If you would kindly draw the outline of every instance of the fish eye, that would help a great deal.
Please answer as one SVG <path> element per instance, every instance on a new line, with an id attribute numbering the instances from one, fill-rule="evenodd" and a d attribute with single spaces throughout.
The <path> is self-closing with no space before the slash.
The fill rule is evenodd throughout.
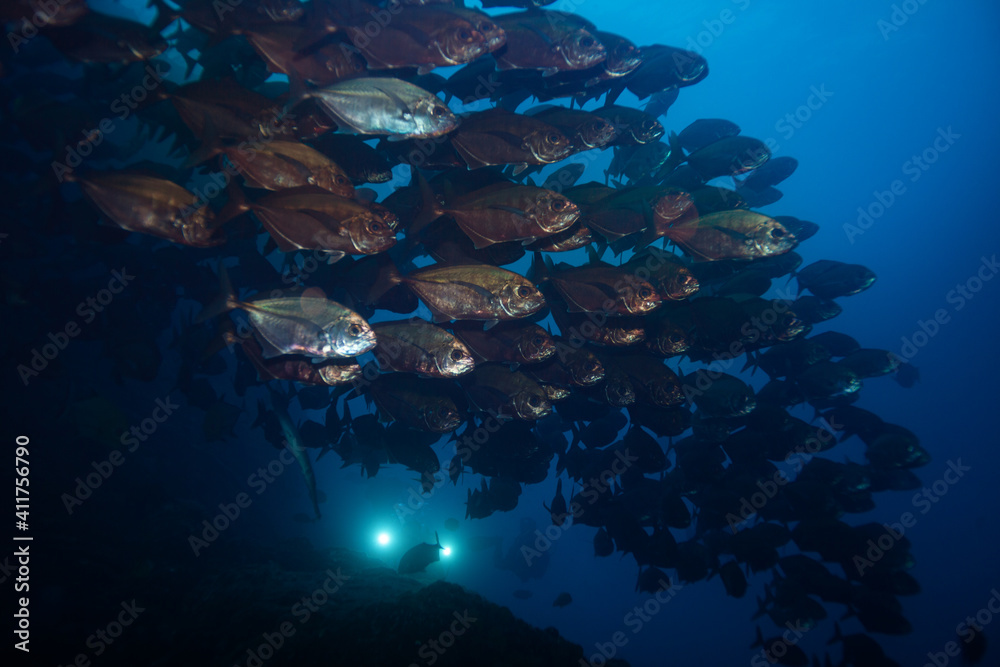
<path id="1" fill-rule="evenodd" d="M 786 232 L 780 228 L 775 228 L 771 230 L 770 235 L 775 238 L 780 238 L 784 236 Z"/>
<path id="2" fill-rule="evenodd" d="M 382 223 L 376 221 L 371 223 L 369 227 L 370 231 L 374 232 L 378 232 L 382 231 L 383 227 Z"/>
<path id="3" fill-rule="evenodd" d="M 640 297 L 644 299 L 649 298 L 653 296 L 653 292 L 650 288 L 646 287 L 641 287 L 638 293 Z"/>
<path id="4" fill-rule="evenodd" d="M 550 133 L 547 138 L 550 143 L 559 143 L 561 138 L 559 134 L 555 133 Z"/>
<path id="5" fill-rule="evenodd" d="M 534 336 L 531 341 L 532 345 L 536 346 L 540 346 L 544 344 L 544 340 L 543 337 L 539 336 Z"/>
<path id="6" fill-rule="evenodd" d="M 349 335 L 353 337 L 357 337 L 362 333 L 362 329 L 360 325 L 356 324 L 351 324 L 347 330 Z"/>
<path id="7" fill-rule="evenodd" d="M 532 292 L 529 287 L 521 285 L 516 290 L 516 295 L 521 298 L 526 299 L 531 296 Z"/>
<path id="8" fill-rule="evenodd" d="M 565 207 L 565 202 L 557 199 L 552 202 L 552 208 L 557 211 L 562 211 Z"/>
<path id="9" fill-rule="evenodd" d="M 540 405 L 541 401 L 538 396 L 534 395 L 530 395 L 527 400 L 528 407 L 536 408 Z"/>
<path id="10" fill-rule="evenodd" d="M 438 416 L 442 418 L 446 418 L 450 416 L 451 412 L 447 407 L 440 407 L 437 412 Z"/>
<path id="11" fill-rule="evenodd" d="M 588 48 L 594 45 L 596 41 L 592 37 L 588 36 L 584 36 L 580 41 L 581 46 Z"/>
<path id="12" fill-rule="evenodd" d="M 461 30 L 458 35 L 461 41 L 470 41 L 471 39 L 471 34 L 466 30 Z"/>
<path id="13" fill-rule="evenodd" d="M 453 348 L 450 354 L 450 357 L 452 360 L 457 362 L 462 360 L 464 357 L 464 353 L 458 348 Z"/>
<path id="14" fill-rule="evenodd" d="M 439 106 L 435 106 L 432 110 L 432 115 L 439 117 L 443 115 L 445 113 L 445 109 L 444 108 Z"/>

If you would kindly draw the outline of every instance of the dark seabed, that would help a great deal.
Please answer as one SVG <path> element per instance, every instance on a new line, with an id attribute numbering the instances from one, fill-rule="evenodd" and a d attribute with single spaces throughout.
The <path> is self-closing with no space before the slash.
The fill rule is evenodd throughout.
<path id="1" fill-rule="evenodd" d="M 994 3 L 933 1 L 812 3 L 747 0 L 468 0 L 189 0 L 185 1 L 1 0 L 8 44 L 0 48 L 4 207 L 0 240 L 4 424 L 12 518 L 0 563 L 11 664 L 96 666 L 477 665 L 850 665 L 855 667 L 999 665 L 1000 578 L 996 480 L 1000 242 L 993 183 L 999 149 L 1000 12 Z"/>

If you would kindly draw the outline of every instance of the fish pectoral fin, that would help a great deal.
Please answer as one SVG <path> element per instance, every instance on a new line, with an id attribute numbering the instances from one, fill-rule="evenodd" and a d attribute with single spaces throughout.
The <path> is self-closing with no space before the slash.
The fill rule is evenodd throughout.
<path id="1" fill-rule="evenodd" d="M 526 217 L 526 213 L 524 210 L 514 207 L 497 204 L 493 204 L 487 207 L 489 209 L 502 211 L 506 212 L 522 217 Z"/>
<path id="2" fill-rule="evenodd" d="M 502 130 L 490 130 L 483 133 L 494 137 L 514 146 L 523 147 L 525 143 L 525 139 L 513 133 Z"/>
<path id="3" fill-rule="evenodd" d="M 495 299 L 495 298 L 492 292 L 486 288 L 471 282 L 463 281 L 459 281 L 455 280 L 453 284 L 461 286 L 472 291 L 482 298 L 487 300 L 492 303 Z"/>
<path id="4" fill-rule="evenodd" d="M 513 176 L 517 176 L 528 168 L 528 165 L 525 163 L 519 163 L 514 169 L 512 173 Z"/>
<path id="5" fill-rule="evenodd" d="M 733 238 L 737 239 L 741 241 L 745 241 L 749 239 L 749 236 L 741 232 L 724 227 L 715 227 L 714 229 Z"/>
<path id="6" fill-rule="evenodd" d="M 432 321 L 437 324 L 448 322 L 454 319 L 452 316 L 437 308 L 430 304 L 425 302 L 432 315 Z"/>

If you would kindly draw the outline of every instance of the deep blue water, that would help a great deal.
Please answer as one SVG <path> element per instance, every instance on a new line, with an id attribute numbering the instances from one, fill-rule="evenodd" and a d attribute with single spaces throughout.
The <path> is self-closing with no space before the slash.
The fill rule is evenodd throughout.
<path id="1" fill-rule="evenodd" d="M 923 585 L 920 595 L 900 599 L 914 632 L 904 637 L 876 636 L 889 655 L 903 665 L 920 665 L 954 639 L 958 623 L 981 610 L 1000 587 L 996 471 L 1000 462 L 996 425 L 1000 283 L 995 262 L 1000 250 L 995 188 L 1000 132 L 996 120 L 1000 74 L 1000 7 L 990 2 L 802 2 L 750 0 L 675 0 L 671 2 L 586 0 L 556 3 L 552 8 L 572 11 L 639 44 L 665 43 L 702 52 L 711 67 L 708 79 L 682 92 L 662 123 L 675 132 L 701 117 L 727 118 L 739 124 L 744 134 L 770 141 L 774 154 L 797 157 L 800 169 L 781 186 L 785 198 L 761 211 L 774 215 L 792 215 L 819 223 L 821 232 L 797 249 L 807 263 L 823 258 L 863 264 L 879 276 L 871 290 L 840 300 L 845 312 L 815 329 L 848 332 L 866 347 L 889 349 L 905 356 L 920 369 L 920 384 L 905 389 L 888 378 L 867 379 L 858 405 L 917 433 L 933 460 L 916 472 L 936 499 L 929 505 L 908 492 L 878 494 L 876 511 L 850 517 L 851 523 L 893 522 L 909 511 L 917 521 L 907 532 L 917 562 L 911 572 Z M 555 483 L 554 467 L 545 483 L 525 487 L 516 511 L 462 522 L 457 532 L 444 530 L 447 518 L 463 519 L 467 489 L 479 487 L 479 477 L 467 472 L 458 486 L 440 484 L 411 518 L 415 532 L 405 533 L 394 506 L 407 503 L 419 487 L 412 473 L 389 467 L 368 480 L 330 455 L 313 464 L 326 500 L 322 522 L 304 525 L 288 518 L 309 508 L 299 471 L 289 468 L 247 512 L 233 533 L 266 541 L 275 536 L 304 536 L 319 546 L 347 546 L 393 565 L 406 547 L 437 532 L 453 552 L 429 573 L 475 590 L 539 627 L 553 626 L 592 655 L 621 631 L 627 641 L 615 652 L 635 666 L 748 664 L 753 658 L 755 598 L 770 577 L 751 577 L 751 592 L 741 601 L 726 597 L 718 579 L 676 586 L 672 598 L 638 627 L 632 611 L 651 597 L 633 592 L 637 570 L 632 558 L 592 556 L 593 527 L 572 526 L 553 541 L 547 575 L 526 584 L 493 566 L 492 550 L 472 551 L 472 537 L 515 536 L 524 517 L 546 526 Z M 137 465 L 160 470 L 165 488 L 210 507 L 231 500 L 251 473 L 277 456 L 245 418 L 237 425 L 237 439 L 223 446 L 195 444 L 197 423 L 168 422 L 151 446 L 139 449 Z M 807 652 L 821 654 L 844 607 L 827 604 L 832 616 L 800 640 Z M 602 180 L 609 153 L 585 161 L 585 180 Z M 984 628 L 992 645 L 985 664 L 997 664 L 1000 615 Z M 862 460 L 856 440 L 827 453 L 833 460 Z M 956 483 L 940 485 L 951 462 L 970 468 Z M 148 400 L 122 397 L 134 414 L 145 414 Z M 454 445 L 443 440 L 435 448 L 443 463 L 454 455 Z M 553 608 L 551 601 L 564 590 L 574 597 L 568 608 Z M 845 633 L 862 631 L 857 619 L 840 620 Z M 383 530 L 395 538 L 386 549 L 374 541 Z M 931 336 L 921 337 L 935 316 L 944 321 Z M 766 636 L 778 633 L 765 617 L 759 621 Z M 513 597 L 514 589 L 531 589 L 529 601 Z M 354 399 L 351 411 L 364 413 L 363 400 Z M 638 104 L 627 92 L 619 103 Z M 406 170 L 399 167 L 399 183 L 408 181 Z"/>

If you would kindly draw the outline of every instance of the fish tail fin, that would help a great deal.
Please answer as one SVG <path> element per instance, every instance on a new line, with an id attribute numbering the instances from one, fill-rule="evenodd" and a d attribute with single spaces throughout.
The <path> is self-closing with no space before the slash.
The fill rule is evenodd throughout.
<path id="1" fill-rule="evenodd" d="M 231 179 L 224 189 L 228 198 L 227 202 L 215 217 L 214 228 L 220 227 L 240 216 L 250 211 L 252 208 L 243 190 L 235 181 Z"/>
<path id="2" fill-rule="evenodd" d="M 411 187 L 415 186 L 419 188 L 421 199 L 421 207 L 415 219 L 408 229 L 408 235 L 415 236 L 427 226 L 443 214 L 442 208 L 438 202 L 435 194 L 426 180 L 417 167 L 411 165 Z"/>
<path id="3" fill-rule="evenodd" d="M 221 319 L 215 335 L 206 345 L 201 356 L 201 361 L 204 362 L 219 352 L 224 348 L 234 345 L 238 345 L 242 344 L 243 340 L 237 333 L 234 325 L 230 317 Z"/>
<path id="4" fill-rule="evenodd" d="M 205 162 L 219 155 L 223 148 L 216 125 L 208 115 L 204 115 L 204 127 L 201 145 L 189 155 L 184 164 L 185 168 L 194 167 Z"/>
<path id="5" fill-rule="evenodd" d="M 220 292 L 199 314 L 194 321 L 196 323 L 201 323 L 225 313 L 231 310 L 237 306 L 238 302 L 235 292 L 224 265 L 220 265 L 219 271 L 220 285 Z"/>
<path id="6" fill-rule="evenodd" d="M 682 157 L 684 156 L 684 152 L 680 142 L 679 137 L 676 132 L 671 131 L 668 136 L 668 145 L 672 156 Z"/>
<path id="7" fill-rule="evenodd" d="M 526 276 L 527 279 L 536 284 L 544 282 L 549 279 L 549 268 L 541 252 L 535 251 L 533 253 L 531 266 Z"/>
<path id="8" fill-rule="evenodd" d="M 586 253 L 588 258 L 588 262 L 592 264 L 599 264 L 603 251 L 607 248 L 602 248 L 600 252 L 592 245 L 588 245 L 586 248 Z"/>
<path id="9" fill-rule="evenodd" d="M 149 0 L 146 5 L 146 8 L 155 7 L 157 11 L 157 15 L 151 27 L 152 31 L 159 33 L 168 26 L 180 17 L 180 12 L 168 6 L 161 0 Z"/>
<path id="10" fill-rule="evenodd" d="M 833 644 L 838 641 L 843 641 L 843 637 L 842 632 L 839 625 L 839 622 L 835 622 L 835 631 L 834 635 L 831 639 L 827 641 L 827 645 Z"/>
<path id="11" fill-rule="evenodd" d="M 369 291 L 369 303 L 375 303 L 385 295 L 390 290 L 403 282 L 399 270 L 390 258 L 386 257 L 382 263 L 371 287 Z"/>

